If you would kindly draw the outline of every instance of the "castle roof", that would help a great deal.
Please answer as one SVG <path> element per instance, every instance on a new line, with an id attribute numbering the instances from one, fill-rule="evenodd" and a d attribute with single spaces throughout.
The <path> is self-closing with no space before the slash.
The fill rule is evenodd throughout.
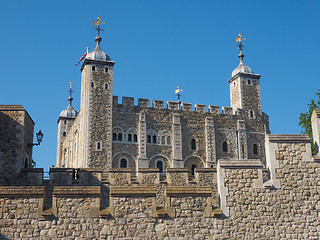
<path id="1" fill-rule="evenodd" d="M 96 43 L 96 46 L 94 50 L 87 54 L 86 59 L 97 60 L 107 61 L 111 61 L 111 59 L 107 54 L 102 51 L 100 47 L 100 43 L 102 40 L 102 38 L 98 35 L 95 39 Z"/>
<path id="2" fill-rule="evenodd" d="M 72 106 L 72 102 L 73 100 L 72 95 L 71 95 L 73 91 L 72 92 L 71 85 L 72 87 L 72 82 L 70 82 L 70 88 L 69 93 L 70 91 L 70 96 L 68 98 L 69 104 L 67 108 L 62 111 L 61 112 L 59 116 L 58 122 L 61 119 L 59 118 L 64 118 L 75 119 L 77 117 L 78 113 Z"/>
<path id="3" fill-rule="evenodd" d="M 236 75 L 236 74 L 240 72 L 242 73 L 246 73 L 251 74 L 253 73 L 250 68 L 251 67 L 246 66 L 243 62 L 243 59 L 244 55 L 240 50 L 240 54 L 237 56 L 240 58 L 240 62 L 238 66 L 234 69 L 232 73 L 232 77 Z"/>

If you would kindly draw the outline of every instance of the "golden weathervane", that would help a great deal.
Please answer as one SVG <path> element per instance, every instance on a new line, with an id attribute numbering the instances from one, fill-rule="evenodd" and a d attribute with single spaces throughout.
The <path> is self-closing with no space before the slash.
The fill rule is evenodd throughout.
<path id="1" fill-rule="evenodd" d="M 96 28 L 92 28 L 96 30 L 97 30 L 97 34 L 99 37 L 100 31 L 104 31 L 103 30 L 100 25 L 103 24 L 105 24 L 105 22 L 101 22 L 101 17 L 99 16 L 98 15 L 97 20 L 94 20 L 93 23 L 94 26 L 98 26 Z"/>

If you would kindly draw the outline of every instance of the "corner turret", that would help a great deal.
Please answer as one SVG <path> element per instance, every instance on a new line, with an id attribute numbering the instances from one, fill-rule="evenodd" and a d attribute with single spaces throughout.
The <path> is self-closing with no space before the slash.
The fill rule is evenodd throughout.
<path id="1" fill-rule="evenodd" d="M 261 107 L 260 84 L 260 79 L 261 75 L 254 74 L 250 68 L 244 64 L 243 60 L 244 56 L 242 50 L 244 46 L 242 42 L 246 38 L 242 38 L 241 34 L 238 35 L 240 36 L 236 38 L 236 42 L 238 42 L 238 47 L 240 51 L 239 55 L 240 61 L 239 65 L 233 70 L 232 76 L 228 81 L 230 85 L 230 98 L 231 106 L 235 113 L 239 108 L 247 112 L 249 119 L 254 119 L 256 115 L 261 115 L 262 113 Z"/>
<path id="2" fill-rule="evenodd" d="M 64 158 L 62 156 L 62 147 L 63 143 L 66 138 L 69 131 L 73 125 L 75 120 L 78 116 L 78 112 L 72 107 L 72 100 L 73 102 L 72 94 L 73 90 L 72 89 L 72 82 L 70 82 L 70 89 L 68 90 L 69 94 L 70 94 L 68 98 L 69 104 L 67 108 L 63 110 L 60 114 L 57 123 L 58 123 L 58 127 L 57 148 L 57 166 L 61 167 L 65 167 L 64 163 L 62 162 Z"/>

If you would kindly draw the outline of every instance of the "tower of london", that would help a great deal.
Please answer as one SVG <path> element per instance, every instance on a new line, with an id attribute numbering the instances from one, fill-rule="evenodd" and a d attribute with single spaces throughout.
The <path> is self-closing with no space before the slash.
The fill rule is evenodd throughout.
<path id="1" fill-rule="evenodd" d="M 149 99 L 139 98 L 138 105 L 134 105 L 134 99 L 130 97 L 123 97 L 121 103 L 117 96 L 113 96 L 113 78 L 115 62 L 105 53 L 100 48 L 101 37 L 99 35 L 95 38 L 96 48 L 86 56 L 81 68 L 82 75 L 81 92 L 81 105 L 79 113 L 71 106 L 72 97 L 69 98 L 69 106 L 59 115 L 58 127 L 57 167 L 68 168 L 101 168 L 106 176 L 110 168 L 130 168 L 135 176 L 139 168 L 159 168 L 162 176 L 167 168 L 188 168 L 189 177 L 194 177 L 194 168 L 215 168 L 217 164 L 217 159 L 260 159 L 265 165 L 265 136 L 269 131 L 268 116 L 262 111 L 260 92 L 260 75 L 254 73 L 243 62 L 244 54 L 240 51 L 240 63 L 233 71 L 230 79 L 226 83 L 230 88 L 231 107 L 222 107 L 222 113 L 220 107 L 215 105 L 206 106 L 202 104 L 194 104 L 194 111 L 191 103 L 167 101 L 165 105 L 164 100 L 153 100 L 151 104 Z"/>
<path id="2" fill-rule="evenodd" d="M 239 65 L 232 71 L 230 79 L 225 79 L 226 87 L 230 87 L 230 107 L 223 106 L 195 104 L 177 101 L 151 100 L 139 97 L 136 105 L 133 97 L 123 97 L 121 101 L 113 93 L 113 74 L 117 74 L 116 64 L 101 48 L 100 26 L 98 17 L 98 33 L 95 38 L 96 46 L 93 51 L 86 53 L 81 68 L 81 99 L 79 112 L 74 108 L 71 85 L 68 105 L 58 117 L 57 156 L 56 167 L 52 166 L 47 177 L 42 168 L 36 168 L 32 161 L 33 146 L 41 143 L 33 143 L 34 122 L 23 105 L 0 105 L 0 207 L 0 239 L 173 239 L 320 239 L 320 203 L 320 110 L 314 110 L 311 119 L 315 150 L 313 154 L 308 134 L 271 134 L 269 127 L 269 116 L 262 111 L 260 91 L 260 75 L 253 72 L 245 63 L 240 34 L 239 55 Z"/>

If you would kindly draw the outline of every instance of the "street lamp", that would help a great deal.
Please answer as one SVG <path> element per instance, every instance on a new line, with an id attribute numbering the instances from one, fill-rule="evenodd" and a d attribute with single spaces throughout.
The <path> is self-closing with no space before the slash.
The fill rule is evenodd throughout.
<path id="1" fill-rule="evenodd" d="M 28 147 L 36 146 L 40 145 L 40 144 L 42 141 L 44 135 L 41 131 L 40 129 L 38 133 L 36 133 L 37 139 L 37 143 L 32 143 L 28 144 Z"/>

